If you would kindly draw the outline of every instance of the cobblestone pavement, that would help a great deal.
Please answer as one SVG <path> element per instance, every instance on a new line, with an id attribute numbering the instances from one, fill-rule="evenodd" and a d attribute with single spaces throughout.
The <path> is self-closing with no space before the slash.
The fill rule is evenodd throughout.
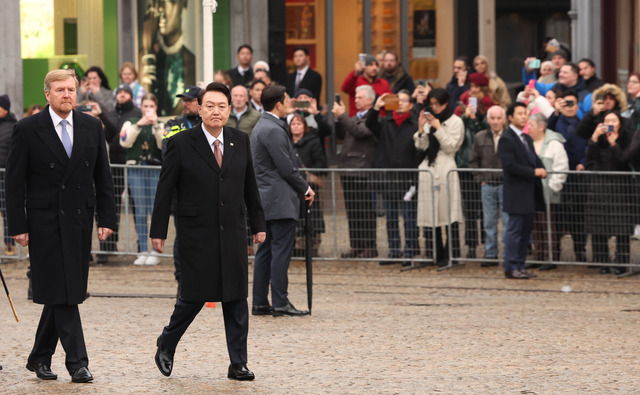
<path id="1" fill-rule="evenodd" d="M 481 268 L 475 264 L 439 273 L 433 267 L 401 273 L 398 266 L 380 266 L 374 263 L 318 262 L 314 267 L 314 293 L 313 316 L 297 318 L 250 317 L 249 367 L 257 375 L 254 382 L 236 382 L 225 378 L 228 365 L 221 308 L 205 308 L 191 326 L 176 351 L 174 372 L 169 379 L 161 375 L 154 364 L 155 340 L 171 314 L 176 286 L 168 258 L 156 267 L 131 266 L 132 257 L 120 257 L 103 266 L 91 268 L 89 289 L 92 295 L 80 308 L 94 381 L 90 384 L 72 384 L 65 370 L 62 348 L 53 358 L 52 370 L 60 375 L 58 381 L 42 382 L 24 368 L 32 343 L 41 308 L 27 300 L 26 262 L 14 262 L 1 265 L 21 321 L 16 324 L 4 295 L 0 297 L 0 324 L 2 328 L 0 386 L 1 393 L 256 393 L 260 394 L 465 393 L 545 394 L 556 393 L 639 393 L 640 383 L 640 344 L 638 340 L 640 309 L 640 277 L 617 278 L 595 274 L 597 270 L 584 267 L 563 267 L 553 272 L 540 273 L 537 279 L 518 281 L 504 279 L 499 268 Z M 306 307 L 304 263 L 294 262 L 290 270 L 290 299 L 299 308 Z"/>

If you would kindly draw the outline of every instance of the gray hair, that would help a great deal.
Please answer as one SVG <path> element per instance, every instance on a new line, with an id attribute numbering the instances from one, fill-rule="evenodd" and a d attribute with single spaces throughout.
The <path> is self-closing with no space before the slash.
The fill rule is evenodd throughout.
<path id="1" fill-rule="evenodd" d="M 372 87 L 368 85 L 361 85 L 356 88 L 356 93 L 361 92 L 361 91 L 365 92 L 367 98 L 372 100 L 375 99 L 375 93 Z"/>
<path id="2" fill-rule="evenodd" d="M 494 105 L 490 107 L 487 112 L 487 116 L 493 110 L 498 110 L 500 111 L 503 118 L 506 119 L 506 112 L 504 108 L 498 105 Z"/>
<path id="3" fill-rule="evenodd" d="M 543 129 L 546 128 L 547 122 L 547 117 L 543 115 L 545 114 L 539 113 L 537 113 L 530 116 L 529 119 L 532 120 L 539 126 L 543 125 L 544 126 Z"/>

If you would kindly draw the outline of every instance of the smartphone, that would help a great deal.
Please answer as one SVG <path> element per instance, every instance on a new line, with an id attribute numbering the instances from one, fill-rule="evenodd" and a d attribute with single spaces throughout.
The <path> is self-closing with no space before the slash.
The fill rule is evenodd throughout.
<path id="1" fill-rule="evenodd" d="M 419 86 L 426 87 L 426 80 L 419 80 L 418 83 Z"/>
<path id="2" fill-rule="evenodd" d="M 305 108 L 309 107 L 309 101 L 300 101 L 296 100 L 295 102 L 294 100 L 293 107 L 296 108 Z"/>
<path id="3" fill-rule="evenodd" d="M 368 55 L 365 53 L 359 53 L 358 57 L 359 61 L 360 61 L 364 63 L 365 61 L 365 57 Z"/>
<path id="4" fill-rule="evenodd" d="M 573 100 L 566 100 L 565 103 L 567 107 L 573 107 L 575 105 L 575 101 Z"/>
<path id="5" fill-rule="evenodd" d="M 390 94 L 386 96 L 385 97 L 385 107 L 384 107 L 386 111 L 394 111 L 398 109 L 399 107 L 399 100 L 398 95 L 394 94 Z"/>
<path id="6" fill-rule="evenodd" d="M 468 101 L 468 105 L 474 109 L 474 112 L 477 108 L 477 98 L 475 97 L 469 97 Z"/>
<path id="7" fill-rule="evenodd" d="M 537 59 L 530 62 L 529 61 L 528 68 L 533 69 L 539 69 L 541 64 L 541 63 L 540 59 Z"/>
<path id="8" fill-rule="evenodd" d="M 431 112 L 427 110 L 425 110 L 424 113 L 425 116 L 431 115 Z"/>
<path id="9" fill-rule="evenodd" d="M 92 111 L 92 107 L 89 105 L 80 105 L 75 109 L 80 112 L 90 112 Z"/>
<path id="10" fill-rule="evenodd" d="M 600 94 L 596 96 L 596 101 L 604 101 L 605 99 L 605 95 L 601 94 Z"/>
<path id="11" fill-rule="evenodd" d="M 341 95 L 339 94 L 335 94 L 335 102 L 339 104 L 341 103 Z"/>
<path id="12" fill-rule="evenodd" d="M 535 79 L 530 79 L 528 83 L 528 87 L 532 89 L 535 89 L 535 85 L 536 81 Z"/>
<path id="13" fill-rule="evenodd" d="M 145 111 L 145 115 L 147 116 L 151 116 L 155 114 L 155 111 L 152 109 L 148 109 Z"/>
<path id="14" fill-rule="evenodd" d="M 612 133 L 614 130 L 614 126 L 612 125 L 605 125 L 606 129 L 606 133 Z"/>

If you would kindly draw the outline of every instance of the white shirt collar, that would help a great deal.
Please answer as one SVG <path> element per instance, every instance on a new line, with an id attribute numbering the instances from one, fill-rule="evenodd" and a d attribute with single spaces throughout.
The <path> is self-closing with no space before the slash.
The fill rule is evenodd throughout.
<path id="1" fill-rule="evenodd" d="M 49 112 L 53 122 L 55 128 L 59 125 L 63 118 L 62 118 L 57 114 L 53 111 L 53 110 L 49 105 Z M 73 112 L 70 112 L 66 119 L 69 125 L 73 126 Z"/>
<path id="2" fill-rule="evenodd" d="M 309 68 L 309 65 L 308 65 L 301 69 L 298 69 L 297 72 L 299 74 L 301 74 L 301 78 L 305 78 L 304 77 Z"/>
<path id="3" fill-rule="evenodd" d="M 279 120 L 280 120 L 280 117 L 279 117 L 275 114 L 271 112 L 267 111 L 264 112 L 267 114 L 269 114 L 275 118 Z"/>
<path id="4" fill-rule="evenodd" d="M 519 138 L 521 138 L 524 132 L 521 130 L 517 128 L 512 124 L 509 124 L 510 128 L 517 134 Z"/>
<path id="5" fill-rule="evenodd" d="M 247 105 L 246 103 L 245 106 L 243 110 L 237 113 L 234 107 L 233 112 L 236 117 L 236 118 L 240 119 L 242 115 L 248 111 L 249 107 L 248 103 Z"/>
<path id="6" fill-rule="evenodd" d="M 224 154 L 224 129 L 217 138 L 211 135 L 206 129 L 203 122 L 202 124 L 201 122 L 201 127 L 210 147 L 213 152 L 214 148 L 214 144 L 213 146 L 215 140 L 219 140 L 220 142 L 220 148 L 223 154 Z"/>
<path id="7" fill-rule="evenodd" d="M 242 66 L 238 65 L 237 69 L 240 74 L 240 75 L 245 76 L 243 75 L 251 69 L 251 67 L 245 68 L 247 69 L 240 67 Z"/>

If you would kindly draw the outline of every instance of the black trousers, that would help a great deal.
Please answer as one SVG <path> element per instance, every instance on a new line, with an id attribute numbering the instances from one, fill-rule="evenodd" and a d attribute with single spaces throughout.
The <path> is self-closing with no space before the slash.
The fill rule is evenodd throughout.
<path id="1" fill-rule="evenodd" d="M 342 176 L 341 178 L 343 189 L 346 213 L 347 214 L 350 242 L 350 247 L 354 249 L 376 249 L 376 219 L 375 202 L 372 198 L 371 193 L 372 188 L 368 178 L 347 176 Z"/>
<path id="2" fill-rule="evenodd" d="M 249 318 L 247 300 L 243 299 L 235 301 L 222 302 L 226 339 L 229 357 L 232 364 L 247 363 L 247 346 L 248 324 Z M 181 338 L 204 305 L 204 302 L 193 302 L 187 301 L 179 297 L 175 305 L 169 324 L 164 328 L 162 333 L 158 340 L 162 346 L 171 351 L 175 350 Z"/>
<path id="3" fill-rule="evenodd" d="M 71 373 L 80 368 L 88 366 L 88 358 L 83 333 L 79 312 L 78 305 L 44 305 L 36 334 L 34 346 L 27 360 L 31 363 L 40 363 L 51 365 L 51 360 L 56 348 L 59 338 L 66 355 L 65 363 L 67 370 Z"/>

